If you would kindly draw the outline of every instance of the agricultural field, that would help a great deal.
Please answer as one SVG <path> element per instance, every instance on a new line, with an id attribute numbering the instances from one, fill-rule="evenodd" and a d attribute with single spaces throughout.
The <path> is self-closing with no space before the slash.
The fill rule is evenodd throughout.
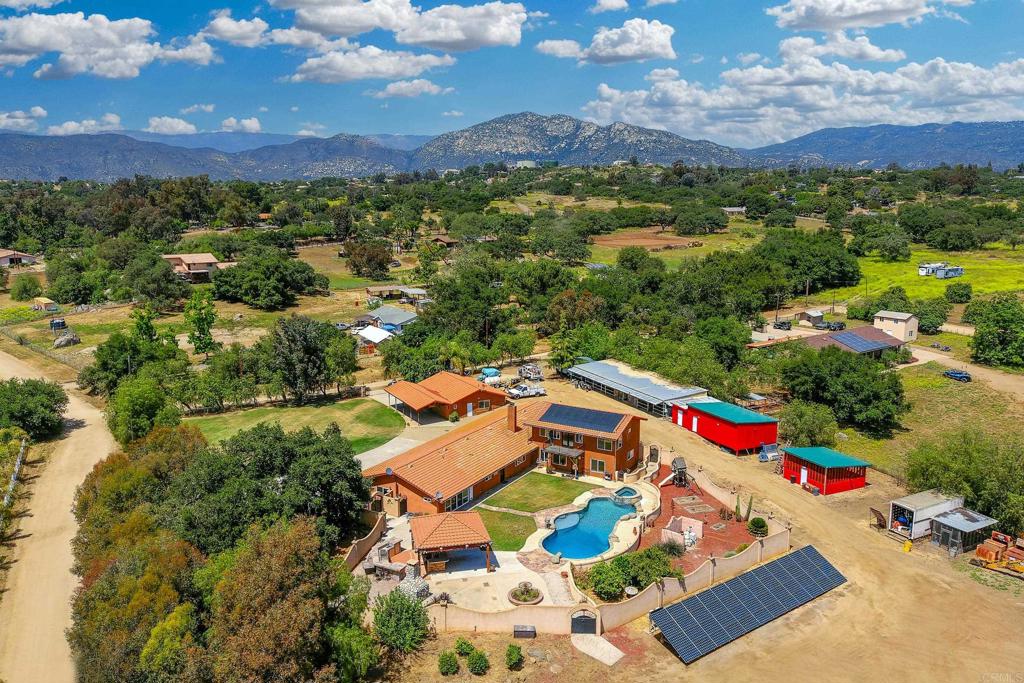
<path id="1" fill-rule="evenodd" d="M 726 231 L 708 235 L 678 237 L 673 231 L 660 231 L 656 228 L 631 229 L 616 231 L 612 233 L 595 237 L 591 250 L 590 262 L 614 264 L 620 251 L 627 246 L 643 246 L 649 249 L 670 268 L 674 268 L 687 259 L 705 256 L 715 251 L 736 249 L 740 250 L 750 248 L 764 235 L 764 228 L 756 224 L 743 221 L 733 221 Z M 700 243 L 698 245 L 686 247 L 671 247 L 672 244 Z M 664 243 L 665 249 L 660 243 Z"/>
<path id="2" fill-rule="evenodd" d="M 328 277 L 331 290 L 342 290 L 361 289 L 371 285 L 383 283 L 356 276 L 348 269 L 346 260 L 338 257 L 338 245 L 326 245 L 298 249 L 297 259 L 309 264 L 318 272 Z M 399 282 L 405 277 L 411 276 L 410 272 L 416 265 L 416 254 L 408 254 L 401 257 L 402 267 L 391 270 L 391 277 L 387 282 Z"/>
<path id="3" fill-rule="evenodd" d="M 529 192 L 524 196 L 519 196 L 509 200 L 495 200 L 489 205 L 505 213 L 519 213 L 531 216 L 535 211 L 548 208 L 563 211 L 568 208 L 575 209 L 586 209 L 600 211 L 607 211 L 617 207 L 623 207 L 650 206 L 658 208 L 669 208 L 665 205 L 615 199 L 604 197 L 588 197 L 583 201 L 577 201 L 573 196 L 557 195 L 541 192 Z"/>
<path id="4" fill-rule="evenodd" d="M 1013 250 L 999 246 L 984 250 L 964 252 L 943 252 L 925 248 L 913 248 L 910 261 L 900 262 L 887 262 L 876 256 L 861 257 L 859 260 L 864 277 L 858 285 L 821 292 L 818 296 L 819 301 L 830 300 L 834 292 L 838 300 L 843 301 L 866 295 L 873 296 L 893 286 L 903 287 L 911 298 L 927 298 L 943 296 L 947 283 L 962 282 L 971 284 L 976 294 L 988 294 L 1002 292 L 1024 290 L 1024 249 Z M 933 277 L 922 277 L 917 274 L 917 264 L 926 262 L 944 262 L 965 267 L 965 276 L 950 280 L 939 280 Z"/>
<path id="5" fill-rule="evenodd" d="M 1024 416 L 1024 407 L 1005 394 L 991 388 L 985 382 L 960 383 L 941 376 L 946 368 L 936 363 L 929 363 L 899 371 L 912 411 L 902 418 L 902 428 L 889 438 L 877 438 L 848 429 L 843 430 L 837 449 L 870 461 L 875 468 L 899 478 L 905 470 L 906 458 L 918 445 L 929 440 L 940 439 L 944 434 L 966 429 L 977 429 L 989 434 L 1018 433 Z"/>
<path id="6" fill-rule="evenodd" d="M 225 440 L 242 430 L 251 428 L 262 422 L 279 422 L 289 431 L 296 431 L 307 426 L 319 431 L 335 422 L 351 442 L 356 452 L 360 453 L 378 447 L 399 435 L 405 426 L 405 420 L 399 413 L 372 399 L 353 399 L 331 403 L 319 403 L 298 407 L 266 407 L 201 417 L 186 418 L 186 422 L 199 428 L 210 443 L 217 443 Z"/>

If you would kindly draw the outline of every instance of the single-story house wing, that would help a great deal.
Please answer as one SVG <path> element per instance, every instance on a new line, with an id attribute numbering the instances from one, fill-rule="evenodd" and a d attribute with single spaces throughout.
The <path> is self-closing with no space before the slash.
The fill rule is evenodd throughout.
<path id="1" fill-rule="evenodd" d="M 404 406 L 412 418 L 418 420 L 422 411 L 429 409 L 446 419 L 455 411 L 461 418 L 488 411 L 506 404 L 507 400 L 505 393 L 472 378 L 449 372 L 442 371 L 417 383 L 401 381 L 385 388 L 385 392 L 399 403 L 398 408 Z"/>
<path id="2" fill-rule="evenodd" d="M 367 313 L 376 321 L 378 327 L 393 326 L 395 333 L 400 333 L 405 326 L 415 321 L 418 317 L 415 312 L 388 305 L 384 305 Z"/>
<path id="3" fill-rule="evenodd" d="M 36 258 L 30 254 L 14 250 L 6 249 L 0 249 L 0 266 L 7 267 L 22 265 L 32 265 L 36 263 Z"/>

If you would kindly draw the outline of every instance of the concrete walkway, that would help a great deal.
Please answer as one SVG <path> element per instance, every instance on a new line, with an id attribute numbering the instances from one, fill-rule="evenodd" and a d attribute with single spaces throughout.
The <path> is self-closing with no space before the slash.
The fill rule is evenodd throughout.
<path id="1" fill-rule="evenodd" d="M 587 634 L 573 634 L 571 637 L 571 642 L 576 649 L 585 654 L 608 666 L 614 666 L 624 655 L 624 653 L 607 640 L 600 636 Z"/>

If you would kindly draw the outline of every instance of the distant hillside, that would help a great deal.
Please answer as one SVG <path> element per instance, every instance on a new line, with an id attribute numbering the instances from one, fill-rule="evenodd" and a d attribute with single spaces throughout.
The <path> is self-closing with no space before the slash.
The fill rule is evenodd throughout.
<path id="1" fill-rule="evenodd" d="M 424 145 L 433 140 L 435 136 L 427 135 L 408 135 L 386 134 L 374 134 L 363 136 L 376 142 L 385 147 L 407 151 L 412 151 Z"/>
<path id="2" fill-rule="evenodd" d="M 910 169 L 932 168 L 941 164 L 971 163 L 981 165 L 992 164 L 998 171 L 1015 167 L 1024 161 L 1024 121 L 1009 122 L 930 124 L 910 127 L 889 125 L 825 129 L 782 143 L 747 151 L 748 156 L 758 163 L 771 166 L 785 166 L 793 163 L 805 166 L 838 165 L 882 169 L 893 162 Z"/>
<path id="3" fill-rule="evenodd" d="M 504 116 L 461 130 L 440 135 L 416 151 L 413 163 L 420 168 L 457 168 L 490 162 L 541 161 L 556 161 L 564 165 L 610 164 L 617 160 L 627 160 L 634 156 L 644 163 L 648 162 L 669 164 L 679 159 L 692 164 L 709 164 L 744 165 L 743 156 L 734 150 L 706 141 L 693 141 L 668 132 L 643 128 L 622 123 L 600 126 L 565 115 L 545 116 L 528 112 Z"/>
<path id="4" fill-rule="evenodd" d="M 299 140 L 301 136 L 267 133 L 217 132 L 186 134 L 162 134 L 143 131 L 116 131 L 117 134 L 124 135 L 140 141 L 155 142 L 191 149 L 209 148 L 223 152 L 233 153 L 251 150 L 270 145 L 286 144 Z"/>

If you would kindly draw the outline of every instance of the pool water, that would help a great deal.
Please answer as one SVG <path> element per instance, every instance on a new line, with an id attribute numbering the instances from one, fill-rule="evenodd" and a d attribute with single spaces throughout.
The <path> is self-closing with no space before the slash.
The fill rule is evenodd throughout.
<path id="1" fill-rule="evenodd" d="M 626 498 L 632 497 L 636 497 L 639 495 L 637 491 L 630 487 L 623 487 L 616 491 L 615 495 Z"/>
<path id="2" fill-rule="evenodd" d="M 554 520 L 555 531 L 543 540 L 542 545 L 551 554 L 561 553 L 562 557 L 568 559 L 584 559 L 599 555 L 607 551 L 610 547 L 609 537 L 621 516 L 637 511 L 633 505 L 620 504 L 609 498 L 592 498 L 583 511 L 564 514 Z"/>

